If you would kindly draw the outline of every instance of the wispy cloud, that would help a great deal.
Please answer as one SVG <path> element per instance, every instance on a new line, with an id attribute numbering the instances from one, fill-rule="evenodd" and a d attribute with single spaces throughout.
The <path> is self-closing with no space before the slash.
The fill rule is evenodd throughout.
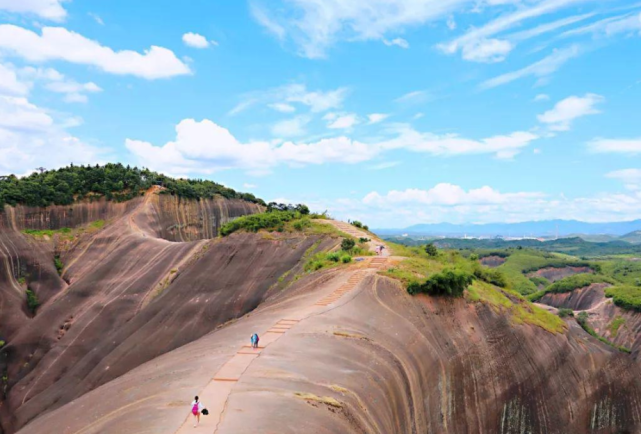
<path id="1" fill-rule="evenodd" d="M 572 58 L 577 57 L 580 53 L 580 48 L 576 45 L 561 49 L 555 50 L 549 55 L 541 60 L 521 69 L 495 77 L 482 83 L 480 86 L 481 89 L 488 89 L 500 86 L 522 78 L 533 76 L 539 78 L 546 77 L 554 73 L 563 65 Z"/>

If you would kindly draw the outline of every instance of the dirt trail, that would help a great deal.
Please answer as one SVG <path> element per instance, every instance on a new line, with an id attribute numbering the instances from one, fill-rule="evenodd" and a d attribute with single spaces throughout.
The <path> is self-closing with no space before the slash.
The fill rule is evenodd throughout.
<path id="1" fill-rule="evenodd" d="M 343 271 L 350 274 L 347 281 L 312 305 L 304 306 L 294 312 L 290 312 L 287 317 L 279 320 L 265 332 L 261 334 L 259 347 L 255 349 L 249 345 L 245 345 L 215 373 L 211 381 L 198 396 L 209 411 L 209 416 L 202 416 L 200 426 L 207 429 L 207 432 L 217 432 L 220 423 L 224 418 L 228 399 L 236 384 L 255 359 L 257 359 L 263 351 L 297 325 L 309 318 L 320 314 L 332 308 L 345 295 L 356 288 L 366 277 L 374 274 L 387 263 L 387 258 L 377 257 L 368 259 L 367 268 L 354 270 L 354 268 Z M 189 414 L 181 427 L 177 430 L 176 434 L 192 433 L 194 423 L 193 416 Z"/>
<path id="2" fill-rule="evenodd" d="M 378 246 L 384 246 L 382 256 L 387 257 L 391 255 L 387 246 L 384 242 L 377 238 L 373 238 L 371 234 L 359 229 L 351 224 L 345 222 L 334 220 L 318 220 L 321 222 L 328 223 L 335 227 L 341 231 L 358 239 L 361 238 L 367 238 L 371 240 L 367 243 L 370 251 L 375 252 Z"/>

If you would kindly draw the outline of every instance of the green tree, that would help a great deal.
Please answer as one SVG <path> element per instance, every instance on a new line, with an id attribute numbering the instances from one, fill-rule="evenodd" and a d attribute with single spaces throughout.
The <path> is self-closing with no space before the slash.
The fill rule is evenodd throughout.
<path id="1" fill-rule="evenodd" d="M 438 248 L 432 243 L 428 243 L 424 248 L 425 251 L 429 256 L 434 257 L 438 255 Z"/>

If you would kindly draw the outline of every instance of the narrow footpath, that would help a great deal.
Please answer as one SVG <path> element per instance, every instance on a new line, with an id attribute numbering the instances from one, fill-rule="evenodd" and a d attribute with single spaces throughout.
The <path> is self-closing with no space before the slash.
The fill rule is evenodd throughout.
<path id="1" fill-rule="evenodd" d="M 261 334 L 258 348 L 253 348 L 248 344 L 241 347 L 214 375 L 210 382 L 198 395 L 201 401 L 207 408 L 209 415 L 200 417 L 200 425 L 195 430 L 193 416 L 189 413 L 182 425 L 175 434 L 193 433 L 195 431 L 210 434 L 216 433 L 219 425 L 223 418 L 228 399 L 233 389 L 244 373 L 255 360 L 273 343 L 280 339 L 290 330 L 308 318 L 322 313 L 332 308 L 344 296 L 354 289 L 368 276 L 375 273 L 387 264 L 388 258 L 384 256 L 364 257 L 365 268 L 351 269 L 346 269 L 344 273 L 351 273 L 346 282 L 331 293 L 320 298 L 313 304 L 298 310 L 279 320 Z M 329 223 L 346 233 L 358 238 L 370 236 L 366 233 L 358 230 L 348 223 L 330 221 Z M 375 245 L 370 242 L 370 248 L 374 251 Z"/>

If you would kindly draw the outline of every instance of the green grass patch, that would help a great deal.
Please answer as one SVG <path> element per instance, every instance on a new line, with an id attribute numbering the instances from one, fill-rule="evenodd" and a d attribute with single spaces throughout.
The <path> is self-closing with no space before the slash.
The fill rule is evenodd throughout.
<path id="1" fill-rule="evenodd" d="M 614 304 L 621 308 L 638 312 L 641 312 L 641 288 L 630 286 L 615 286 L 606 289 L 605 293 L 606 297 L 612 298 Z"/>
<path id="2" fill-rule="evenodd" d="M 532 280 L 525 275 L 529 273 L 544 268 L 562 268 L 568 266 L 588 266 L 594 269 L 598 269 L 598 265 L 585 261 L 580 261 L 561 258 L 554 254 L 532 250 L 514 250 L 507 258 L 503 264 L 496 268 L 504 273 L 509 283 L 508 286 L 522 295 L 527 295 L 532 294 L 538 291 L 538 282 Z"/>
<path id="3" fill-rule="evenodd" d="M 617 316 L 608 327 L 609 332 L 610 330 L 610 335 L 614 338 L 616 338 L 618 334 L 620 327 L 625 323 L 625 319 L 620 316 Z"/>
<path id="4" fill-rule="evenodd" d="M 41 238 L 48 237 L 50 238 L 57 234 L 70 234 L 73 229 L 66 227 L 59 229 L 43 229 L 45 230 L 27 229 L 23 230 L 22 233 L 32 236 L 35 238 Z"/>
<path id="5" fill-rule="evenodd" d="M 466 298 L 473 302 L 481 302 L 490 305 L 495 311 L 507 313 L 512 323 L 517 324 L 531 324 L 542 328 L 551 333 L 562 333 L 566 327 L 564 321 L 557 316 L 547 311 L 529 303 L 518 294 L 512 291 L 499 289 L 485 282 L 477 280 L 468 288 Z"/>
<path id="6" fill-rule="evenodd" d="M 105 225 L 106 222 L 103 220 L 98 220 L 91 222 L 89 225 L 90 228 L 98 230 L 102 229 Z"/>
<path id="7" fill-rule="evenodd" d="M 332 268 L 342 264 L 346 264 L 352 262 L 352 257 L 348 253 L 340 251 L 342 252 L 323 252 L 317 253 L 310 257 L 305 264 L 304 269 L 307 272 L 314 272 L 323 269 Z"/>

